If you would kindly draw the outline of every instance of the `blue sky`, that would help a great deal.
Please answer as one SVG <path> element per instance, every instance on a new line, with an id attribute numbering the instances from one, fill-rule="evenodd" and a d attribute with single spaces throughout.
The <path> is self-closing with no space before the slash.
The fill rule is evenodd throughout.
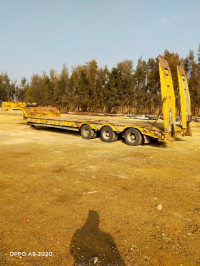
<path id="1" fill-rule="evenodd" d="M 180 56 L 184 57 L 188 55 L 189 50 L 197 50 L 200 40 L 200 0 L 88 0 L 0 0 L 0 72 L 7 72 L 11 79 L 19 81 L 24 75 L 28 80 L 33 73 L 42 74 L 42 71 L 49 72 L 50 69 L 54 69 L 59 72 L 64 62 L 69 70 L 74 66 L 95 59 L 100 67 L 107 65 L 110 69 L 119 62 L 128 59 L 133 60 L 134 68 L 137 64 L 137 60 L 141 56 L 145 59 L 162 54 L 166 48 L 172 52 L 177 52 Z"/>

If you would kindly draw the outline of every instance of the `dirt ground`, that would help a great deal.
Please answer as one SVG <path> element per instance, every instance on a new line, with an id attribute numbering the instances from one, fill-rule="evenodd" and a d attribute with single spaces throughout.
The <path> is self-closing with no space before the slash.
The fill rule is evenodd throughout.
<path id="1" fill-rule="evenodd" d="M 0 183 L 1 195 L 0 200 L 1 254 L 0 265 L 130 265 L 200 265 L 200 123 L 192 123 L 193 137 L 180 137 L 169 145 L 154 143 L 135 147 L 129 146 L 121 141 L 110 143 L 104 143 L 98 138 L 84 141 L 78 133 L 74 133 L 56 130 L 35 130 L 26 125 L 26 120 L 23 120 L 21 111 L 0 111 Z M 162 205 L 162 210 L 158 210 L 157 206 Z M 16 255 L 12 252 L 22 252 Z"/>

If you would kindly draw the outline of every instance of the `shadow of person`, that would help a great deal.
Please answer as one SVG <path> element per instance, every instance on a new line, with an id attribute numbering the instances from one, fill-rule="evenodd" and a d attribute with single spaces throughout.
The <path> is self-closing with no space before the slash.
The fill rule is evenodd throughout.
<path id="1" fill-rule="evenodd" d="M 70 252 L 74 258 L 74 265 L 78 266 L 78 265 L 82 266 L 91 265 L 111 265 L 115 266 L 120 265 L 118 266 L 125 265 L 123 260 L 111 235 L 100 230 L 99 227 L 99 216 L 97 211 L 90 210 L 86 221 L 82 228 L 77 230 L 74 234 L 70 244 Z"/>

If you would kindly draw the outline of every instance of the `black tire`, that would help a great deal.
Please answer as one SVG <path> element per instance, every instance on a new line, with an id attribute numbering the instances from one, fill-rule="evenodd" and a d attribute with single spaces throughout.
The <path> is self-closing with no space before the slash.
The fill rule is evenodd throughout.
<path id="1" fill-rule="evenodd" d="M 93 131 L 89 125 L 83 125 L 81 128 L 81 135 L 83 139 L 89 139 L 93 138 L 95 133 L 94 130 Z"/>
<path id="2" fill-rule="evenodd" d="M 126 130 L 124 137 L 126 144 L 133 146 L 136 146 L 141 144 L 142 142 L 142 136 L 141 134 L 137 129 L 133 128 L 128 128 L 130 129 Z"/>
<path id="3" fill-rule="evenodd" d="M 115 137 L 116 139 L 116 133 L 108 126 L 106 126 L 102 128 L 100 133 L 101 137 L 101 140 L 105 142 L 110 142 L 114 141 Z"/>

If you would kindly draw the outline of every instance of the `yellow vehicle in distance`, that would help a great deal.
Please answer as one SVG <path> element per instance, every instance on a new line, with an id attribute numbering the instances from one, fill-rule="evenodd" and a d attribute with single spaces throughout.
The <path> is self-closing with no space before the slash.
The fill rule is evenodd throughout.
<path id="1" fill-rule="evenodd" d="M 32 103 L 20 102 L 2 102 L 2 106 L 3 110 L 21 110 L 23 108 L 27 107 L 27 105 L 29 105 L 33 107 L 36 107 L 37 105 L 36 103 Z"/>
<path id="2" fill-rule="evenodd" d="M 17 102 L 2 102 L 2 106 L 3 110 L 22 110 L 24 118 L 37 116 L 42 117 L 56 116 L 57 117 L 61 116 L 61 115 L 58 109 L 54 107 L 38 107 L 36 103 Z"/>

